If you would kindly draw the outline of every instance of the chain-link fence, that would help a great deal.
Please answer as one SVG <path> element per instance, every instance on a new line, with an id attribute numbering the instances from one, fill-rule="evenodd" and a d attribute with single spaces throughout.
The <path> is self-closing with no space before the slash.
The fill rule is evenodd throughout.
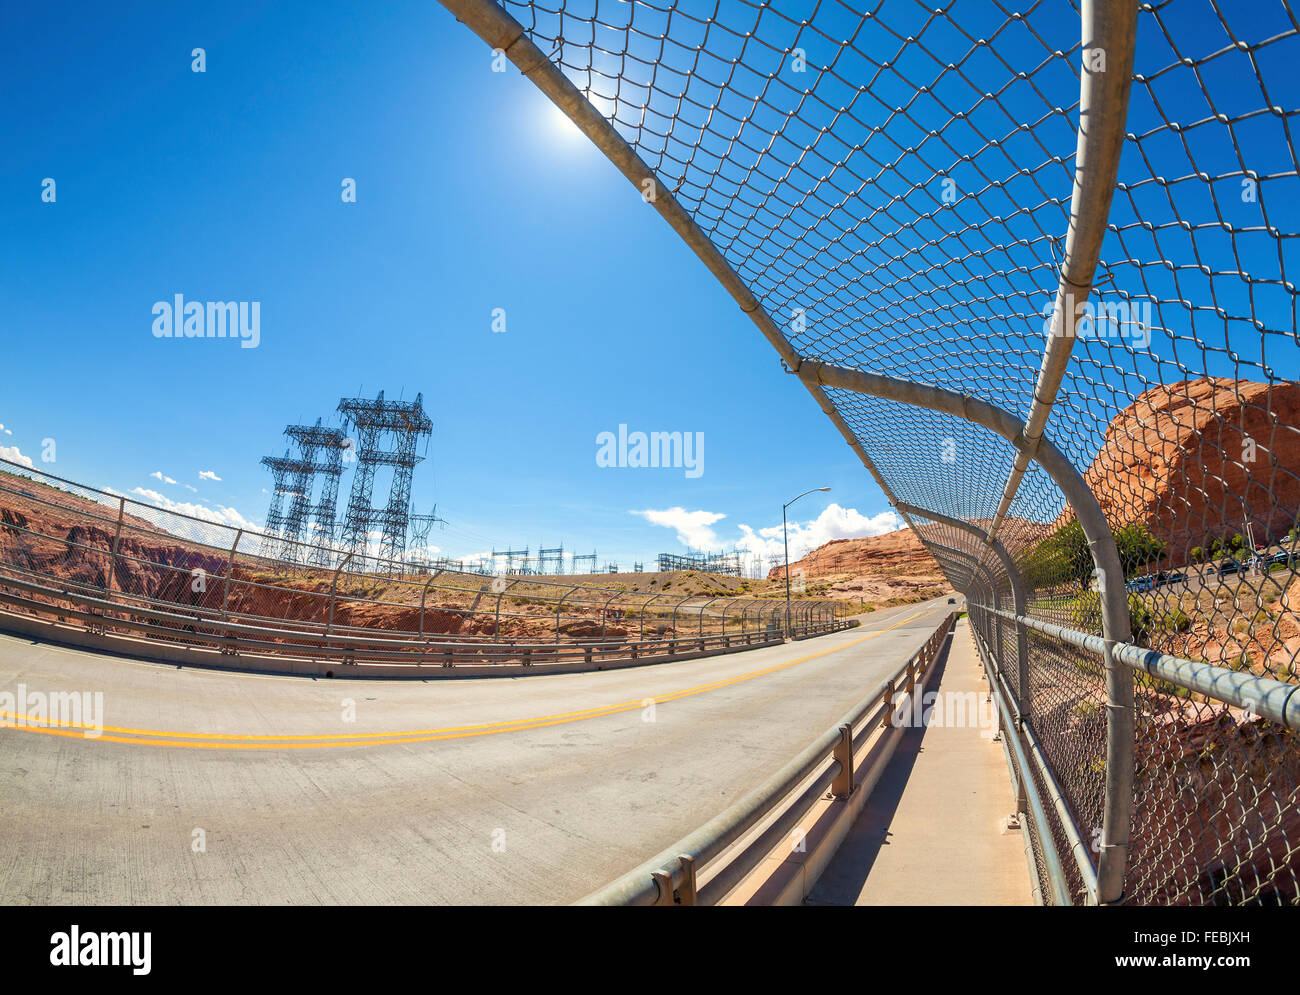
<path id="1" fill-rule="evenodd" d="M 488 576 L 442 569 L 415 572 L 410 566 L 326 547 L 303 547 L 286 560 L 283 538 L 209 521 L 72 482 L 0 459 L 0 607 L 92 628 L 96 633 L 157 639 L 230 652 L 318 656 L 322 647 L 351 662 L 423 660 L 436 647 L 439 661 L 496 663 L 586 661 L 671 656 L 755 645 L 847 627 L 847 603 L 802 597 L 786 600 L 746 595 L 747 581 L 701 575 L 650 575 L 641 590 L 631 577 L 610 576 L 602 584 L 523 575 Z"/>
<path id="2" fill-rule="evenodd" d="M 442 0 L 446 7 L 521 70 L 577 123 L 719 279 L 807 388 L 971 604 L 976 640 L 1031 763 L 1019 786 L 1044 800 L 1053 826 L 1033 843 L 1043 881 L 1052 849 L 1067 879 L 1042 891 L 1049 900 L 1188 904 L 1300 902 L 1299 591 L 1295 550 L 1300 493 L 1300 346 L 1296 331 L 1300 180 L 1293 130 L 1300 110 L 1300 26 L 1290 0 L 1235 5 L 1218 0 L 1089 3 L 913 2 L 594 0 Z"/>

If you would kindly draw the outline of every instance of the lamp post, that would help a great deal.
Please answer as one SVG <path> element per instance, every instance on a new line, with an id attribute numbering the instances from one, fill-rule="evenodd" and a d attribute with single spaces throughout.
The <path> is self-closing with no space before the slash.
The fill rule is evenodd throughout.
<path id="1" fill-rule="evenodd" d="M 783 505 L 783 537 L 785 564 L 786 608 L 786 637 L 791 636 L 791 598 L 790 575 L 788 541 L 787 510 L 789 506 L 808 494 L 816 492 L 828 492 L 830 487 L 822 487 L 808 490 L 798 495 Z"/>

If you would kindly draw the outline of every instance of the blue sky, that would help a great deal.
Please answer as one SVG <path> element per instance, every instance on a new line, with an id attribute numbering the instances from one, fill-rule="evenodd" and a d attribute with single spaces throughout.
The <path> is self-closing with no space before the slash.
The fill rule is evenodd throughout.
<path id="1" fill-rule="evenodd" d="M 377 6 L 228 4 L 202 9 L 7 4 L 0 16 L 6 100 L 0 110 L 0 307 L 4 313 L 0 446 L 55 473 L 244 526 L 265 519 L 270 479 L 259 458 L 284 452 L 284 425 L 332 418 L 340 396 L 423 397 L 435 431 L 413 489 L 416 512 L 436 504 L 448 523 L 431 541 L 454 558 L 545 543 L 628 565 L 683 548 L 778 547 L 781 503 L 808 487 L 832 487 L 799 503 L 794 547 L 895 526 L 885 499 L 832 426 L 729 297 L 625 179 L 512 67 L 493 73 L 491 51 L 435 1 Z M 660 89 L 621 89 L 618 126 L 683 186 L 678 197 L 723 232 L 798 231 L 806 216 L 779 217 L 925 78 L 945 82 L 879 141 L 907 149 L 896 176 L 847 200 L 837 222 L 873 211 L 892 182 L 920 183 L 905 208 L 930 212 L 935 259 L 904 237 L 914 284 L 903 297 L 868 273 L 851 308 L 829 290 L 842 275 L 790 282 L 788 265 L 736 238 L 721 247 L 778 314 L 789 302 L 813 302 L 801 351 L 974 392 L 1018 411 L 1027 406 L 1043 343 L 1041 308 L 1056 288 L 1054 244 L 1068 204 L 1074 124 L 1078 85 L 1076 60 L 1054 57 L 995 102 L 979 95 L 1007 83 L 1007 66 L 983 49 L 964 58 L 962 74 L 942 73 L 936 54 L 976 44 L 920 5 L 891 4 L 861 24 L 843 6 L 815 4 L 817 29 L 801 33 L 799 0 L 763 11 L 768 50 L 745 59 L 768 73 L 795 40 L 854 81 L 877 78 L 866 95 L 827 75 L 811 101 L 792 77 L 769 89 L 735 144 L 726 135 L 750 105 L 736 96 L 754 77 L 718 93 L 704 67 L 680 105 L 670 90 L 694 63 L 702 16 L 730 26 L 708 32 L 709 52 L 728 59 L 753 8 L 739 3 L 680 5 Z M 1209 375 L 1274 380 L 1294 376 L 1300 348 L 1295 332 L 1295 238 L 1299 208 L 1287 121 L 1260 106 L 1293 106 L 1294 40 L 1223 55 L 1227 29 L 1204 3 L 1183 14 L 1143 12 L 1126 147 L 1097 293 L 1156 303 L 1150 350 L 1096 338 L 1079 343 L 1050 428 L 1079 467 L 1089 464 L 1117 412 L 1149 386 Z M 1010 450 L 956 423 L 867 404 L 855 427 L 900 489 L 967 516 L 993 513 Z M 960 19 L 1032 68 L 1047 52 L 1078 47 L 1077 13 L 1067 4 L 1035 6 L 1033 44 L 997 3 L 970 2 Z M 259 301 L 260 344 L 153 336 L 154 306 L 179 294 L 189 301 Z M 627 429 L 702 434 L 703 473 L 598 466 L 598 435 Z M 781 154 L 806 160 L 761 206 L 739 197 L 715 210 L 766 134 L 797 109 Z M 638 19 L 630 59 L 589 55 L 576 22 L 566 41 L 566 67 L 589 64 L 645 76 L 662 14 L 649 5 L 604 5 L 605 16 Z M 1013 159 L 1040 167 L 992 197 L 953 155 L 985 144 L 950 115 L 973 101 L 982 130 L 1005 137 L 1006 161 L 985 149 L 980 166 L 1005 177 Z M 988 273 L 933 291 L 929 269 L 969 250 L 958 235 L 993 220 Z M 905 46 L 894 77 L 874 73 L 860 52 L 821 50 L 819 31 L 889 57 L 900 37 L 923 31 L 925 44 Z M 1064 501 L 1047 482 L 1023 490 L 1011 514 L 1052 521 Z M 1232 32 L 1257 44 L 1288 28 L 1276 15 L 1231 10 Z M 945 169 L 963 186 L 951 211 L 925 200 Z M 863 118 L 816 136 L 849 98 Z M 840 231 L 828 222 L 792 254 L 816 251 Z M 706 110 L 717 100 L 715 132 L 695 143 Z M 1257 199 L 1240 194 L 1244 169 L 1262 178 Z M 947 436 L 956 439 L 957 471 L 939 461 Z M 595 87 L 602 110 L 611 108 L 608 77 Z M 343 179 L 356 181 L 357 203 L 341 201 Z M 205 49 L 206 72 L 191 72 L 194 48 Z M 943 141 L 922 142 L 925 125 L 945 129 Z M 1046 162 L 1039 141 L 1060 149 L 1060 162 Z M 46 177 L 56 182 L 54 203 L 41 199 Z M 1200 57 L 1194 79 L 1180 59 Z"/>
<path id="2" fill-rule="evenodd" d="M 492 73 L 487 48 L 434 2 L 370 7 L 322 2 L 307 16 L 289 6 L 243 3 L 188 10 L 172 5 L 6 5 L 0 19 L 5 100 L 0 110 L 0 306 L 5 316 L 0 440 L 51 473 L 128 493 L 139 489 L 228 520 L 262 522 L 270 498 L 261 456 L 283 452 L 285 424 L 331 417 L 341 396 L 422 393 L 435 433 L 413 485 L 417 511 L 436 503 L 450 526 L 430 540 L 452 556 L 480 553 L 494 544 L 557 545 L 624 563 L 683 548 L 680 537 L 721 548 L 743 537 L 742 527 L 779 529 L 781 503 L 808 487 L 831 486 L 797 506 L 805 523 L 836 504 L 814 536 L 879 529 L 888 504 L 838 434 L 736 306 L 637 193 L 516 71 Z M 178 293 L 190 300 L 261 301 L 260 346 L 243 350 L 232 340 L 154 338 L 152 307 Z M 598 468 L 594 437 L 621 424 L 633 429 L 704 433 L 704 473 L 690 480 L 681 469 Z M 357 203 L 341 203 L 342 178 L 356 179 Z M 506 309 L 506 333 L 491 331 L 492 309 Z M 191 72 L 193 48 L 206 50 L 206 73 Z M 56 440 L 55 463 L 40 462 L 46 438 Z M 56 202 L 41 202 L 45 177 L 56 182 Z"/>

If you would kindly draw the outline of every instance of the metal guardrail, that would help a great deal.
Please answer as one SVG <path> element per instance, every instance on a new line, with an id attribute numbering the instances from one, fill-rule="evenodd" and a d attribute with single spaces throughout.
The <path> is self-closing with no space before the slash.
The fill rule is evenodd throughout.
<path id="1" fill-rule="evenodd" d="M 733 581 L 698 584 L 704 591 L 669 591 L 670 578 L 658 590 L 630 590 L 616 578 L 598 584 L 521 575 L 486 576 L 439 568 L 421 575 L 405 564 L 299 543 L 166 510 L 0 459 L 0 494 L 9 510 L 0 528 L 0 566 L 47 576 L 54 582 L 77 581 L 132 597 L 155 598 L 185 606 L 219 609 L 224 617 L 245 616 L 278 619 L 283 625 L 315 617 L 332 625 L 343 610 L 374 625 L 338 623 L 340 629 L 382 628 L 424 636 L 428 628 L 458 639 L 509 642 L 541 624 L 555 642 L 620 636 L 638 638 L 666 633 L 702 635 L 785 626 L 784 601 L 720 589 Z M 827 598 L 797 598 L 791 620 L 801 628 L 846 614 L 847 605 Z M 292 559 L 277 559 L 286 544 L 294 546 Z"/>
<path id="2" fill-rule="evenodd" d="M 190 614 L 109 599 L 0 574 L 0 605 L 49 621 L 81 623 L 89 632 L 108 641 L 115 634 L 171 642 L 198 649 L 218 650 L 222 655 L 325 660 L 363 668 L 367 664 L 407 665 L 413 668 L 501 665 L 542 666 L 555 664 L 604 665 L 625 661 L 651 662 L 783 643 L 787 634 L 780 628 L 749 632 L 622 642 L 474 644 L 454 640 L 412 639 L 400 633 L 365 634 L 278 628 L 262 624 L 249 624 L 202 613 Z M 844 631 L 859 624 L 855 619 L 795 625 L 793 639 Z M 30 597 L 9 593 L 5 588 L 26 592 Z M 6 626 L 0 614 L 0 631 Z"/>
<path id="3" fill-rule="evenodd" d="M 838 799 L 847 799 L 855 787 L 854 756 L 881 728 L 888 729 L 901 692 L 909 696 L 923 689 L 925 680 L 958 616 L 951 612 L 915 654 L 845 713 L 844 717 L 770 778 L 693 833 L 579 902 L 583 905 L 627 905 L 650 906 L 717 904 L 756 868 L 828 790 Z M 767 819 L 774 820 L 757 837 L 735 851 L 730 848 Z M 890 750 L 876 758 L 877 766 L 887 762 Z"/>
<path id="4" fill-rule="evenodd" d="M 720 593 L 668 593 L 666 587 L 646 592 L 521 576 L 486 577 L 441 570 L 414 577 L 397 572 L 402 565 L 299 543 L 291 561 L 240 549 L 281 549 L 282 538 L 199 520 L 0 459 L 0 603 L 29 617 L 78 622 L 91 636 L 105 640 L 129 637 L 237 656 L 280 657 L 373 666 L 453 667 L 604 665 L 705 655 L 839 631 L 852 625 L 842 606 L 823 599 L 797 599 L 787 625 L 785 601 Z"/>

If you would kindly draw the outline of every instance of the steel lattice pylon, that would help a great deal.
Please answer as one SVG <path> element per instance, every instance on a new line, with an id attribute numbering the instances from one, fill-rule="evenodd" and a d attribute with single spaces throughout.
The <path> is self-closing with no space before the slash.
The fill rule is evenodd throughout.
<path id="1" fill-rule="evenodd" d="M 414 467 L 425 458 L 415 452 L 420 441 L 432 433 L 432 423 L 424 411 L 420 394 L 411 402 L 385 400 L 382 389 L 376 399 L 346 398 L 341 400 L 337 409 L 343 416 L 345 428 L 351 428 L 356 434 L 356 468 L 342 528 L 341 543 L 348 551 L 358 554 L 367 553 L 373 528 L 378 527 L 378 558 L 399 563 L 404 556 L 409 525 L 412 475 Z M 390 466 L 394 472 L 387 504 L 379 508 L 372 507 L 375 471 L 381 466 Z"/>

